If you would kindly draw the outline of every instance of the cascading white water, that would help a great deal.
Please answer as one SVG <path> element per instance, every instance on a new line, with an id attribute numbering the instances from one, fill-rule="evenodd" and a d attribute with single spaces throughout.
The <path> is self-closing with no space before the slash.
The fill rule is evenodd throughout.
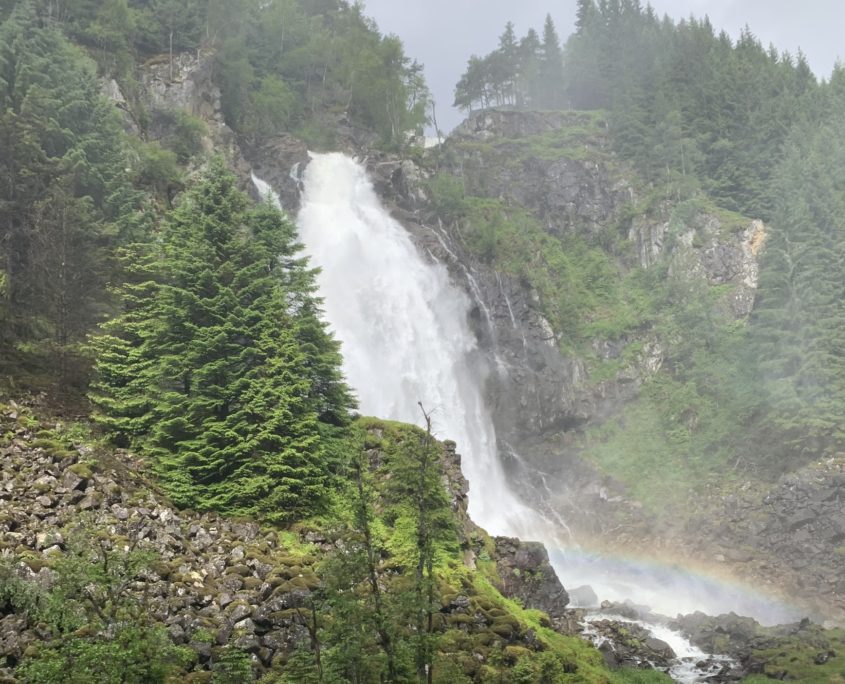
<path id="1" fill-rule="evenodd" d="M 356 391 L 362 413 L 419 424 L 422 416 L 418 401 L 432 414 L 437 437 L 455 440 L 464 458 L 462 465 L 473 492 L 470 498 L 470 516 L 492 533 L 536 537 L 539 525 L 535 514 L 512 495 L 499 462 L 494 427 L 482 395 L 485 370 L 466 318 L 471 305 L 467 296 L 452 284 L 444 266 L 425 261 L 403 228 L 383 208 L 362 165 L 341 154 L 314 155 L 305 172 L 302 205 L 297 222 L 306 253 L 321 270 L 318 281 L 327 320 L 343 346 L 344 369 L 348 382 Z"/>
<path id="2" fill-rule="evenodd" d="M 600 646 L 606 639 L 596 630 L 593 623 L 607 620 L 621 624 L 630 624 L 639 626 L 647 630 L 651 636 L 662 641 L 670 647 L 676 656 L 668 672 L 674 681 L 680 684 L 697 684 L 701 682 L 713 681 L 713 677 L 725 667 L 729 669 L 738 664 L 728 656 L 714 656 L 703 651 L 690 642 L 685 636 L 663 624 L 632 619 L 619 615 L 600 613 L 593 613 L 586 616 L 584 622 L 584 633 L 596 646 Z"/>
<path id="3" fill-rule="evenodd" d="M 255 173 L 251 173 L 251 179 L 259 194 L 263 198 L 269 198 L 278 209 L 283 209 L 282 203 L 277 193 L 273 189 L 269 183 L 255 175 Z"/>

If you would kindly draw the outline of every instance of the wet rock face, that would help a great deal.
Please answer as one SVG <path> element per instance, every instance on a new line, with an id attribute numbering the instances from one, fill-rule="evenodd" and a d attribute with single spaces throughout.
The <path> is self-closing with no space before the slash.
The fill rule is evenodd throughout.
<path id="1" fill-rule="evenodd" d="M 709 653 L 720 653 L 740 658 L 748 654 L 754 641 L 762 632 L 761 625 L 751 618 L 742 617 L 732 613 L 715 617 L 699 612 L 679 617 L 671 624 L 672 628 L 682 632 L 688 637 L 693 644 Z"/>
<path id="2" fill-rule="evenodd" d="M 175 112 L 184 112 L 203 121 L 206 126 L 206 133 L 202 141 L 203 151 L 208 154 L 215 153 L 223 155 L 239 179 L 241 189 L 249 192 L 253 190 L 250 180 L 250 169 L 234 132 L 225 122 L 221 105 L 221 91 L 214 82 L 214 58 L 210 53 L 175 53 L 172 61 L 165 56 L 155 58 L 140 66 L 139 74 L 139 99 L 150 115 L 150 122 L 145 132 L 149 139 L 159 140 L 171 134 Z M 103 84 L 103 94 L 113 102 L 123 115 L 125 127 L 136 134 L 140 133 L 141 125 L 133 116 L 132 107 L 116 82 L 112 80 Z"/>
<path id="3" fill-rule="evenodd" d="M 502 580 L 501 590 L 504 596 L 521 600 L 526 607 L 544 611 L 554 620 L 563 616 L 569 600 L 567 593 L 549 562 L 548 553 L 542 544 L 534 542 L 524 542 L 514 538 L 497 537 L 495 558 L 498 572 Z"/>
<path id="4" fill-rule="evenodd" d="M 608 666 L 613 668 L 626 667 L 638 668 L 643 667 L 667 670 L 676 655 L 670 646 L 662 640 L 654 638 L 646 628 L 633 623 L 605 619 L 591 622 L 591 627 L 594 632 L 593 638 L 598 644 L 598 648 Z"/>
<path id="5" fill-rule="evenodd" d="M 820 667 L 838 654 L 833 645 L 837 644 L 835 635 L 806 619 L 796 623 L 769 627 L 763 627 L 750 618 L 743 618 L 732 613 L 713 617 L 697 612 L 692 614 L 678 617 L 670 626 L 684 633 L 692 643 L 704 650 L 727 654 L 739 663 L 739 669 L 742 675 L 765 674 L 773 680 L 792 679 L 788 672 L 772 662 L 786 658 L 792 661 L 807 660 L 807 653 L 813 654 L 812 664 Z"/>
<path id="6" fill-rule="evenodd" d="M 146 101 L 152 108 L 167 109 L 180 109 L 207 121 L 217 120 L 222 121 L 220 92 L 213 80 L 213 62 L 212 58 L 196 56 L 192 53 L 183 53 L 174 55 L 172 64 L 166 57 L 146 64 L 143 75 L 143 84 L 146 94 Z"/>
<path id="7" fill-rule="evenodd" d="M 588 114 L 571 112 L 520 112 L 504 110 L 487 110 L 473 115 L 454 131 L 446 143 L 446 150 L 459 159 L 454 171 L 463 178 L 468 194 L 502 198 L 522 206 L 542 221 L 551 233 L 562 235 L 578 230 L 595 230 L 612 222 L 623 205 L 632 198 L 632 191 L 620 176 L 607 166 L 580 152 L 585 149 L 594 151 L 597 159 L 608 153 L 609 142 L 605 135 L 577 141 L 578 158 L 571 154 L 550 154 L 540 146 L 536 154 L 525 150 L 526 139 L 559 134 L 592 123 Z M 473 144 L 496 144 L 496 151 L 479 149 Z"/>
<path id="8" fill-rule="evenodd" d="M 306 143 L 293 136 L 287 135 L 279 135 L 261 141 L 246 151 L 252 167 L 252 171 L 260 178 L 268 183 L 278 193 L 284 209 L 294 218 L 300 206 L 301 178 L 310 160 Z"/>
<path id="9" fill-rule="evenodd" d="M 679 235 L 670 263 L 670 272 L 681 273 L 687 280 L 701 280 L 710 286 L 731 286 L 722 298 L 721 305 L 729 314 L 738 319 L 748 318 L 753 308 L 759 277 L 758 255 L 764 246 L 767 236 L 767 229 L 761 221 L 750 221 L 747 225 L 726 234 L 724 226 L 718 218 L 705 214 L 700 214 L 690 221 L 684 232 Z"/>

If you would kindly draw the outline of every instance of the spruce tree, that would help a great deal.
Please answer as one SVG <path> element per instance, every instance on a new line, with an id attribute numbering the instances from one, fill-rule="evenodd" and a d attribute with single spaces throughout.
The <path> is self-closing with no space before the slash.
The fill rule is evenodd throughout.
<path id="1" fill-rule="evenodd" d="M 113 274 L 110 253 L 122 237 L 121 230 L 139 200 L 128 180 L 121 127 L 113 106 L 100 96 L 100 85 L 90 61 L 66 40 L 57 27 L 42 24 L 33 2 L 22 2 L 0 29 L 0 245 L 0 272 L 4 273 L 6 303 L 0 352 L 0 364 L 11 361 L 11 372 L 19 372 L 22 365 L 57 378 L 62 392 L 69 381 L 82 381 L 84 361 L 79 357 L 79 344 L 110 304 L 105 285 Z"/>
<path id="2" fill-rule="evenodd" d="M 541 51 L 540 72 L 540 79 L 544 94 L 540 103 L 544 108 L 556 108 L 562 105 L 563 81 L 563 60 L 559 37 L 551 16 L 547 14 L 544 26 Z"/>
<path id="3" fill-rule="evenodd" d="M 328 465 L 320 435 L 320 418 L 342 425 L 353 402 L 339 374 L 340 351 L 319 317 L 319 303 L 314 298 L 314 274 L 297 254 L 294 230 L 281 213 L 268 205 L 252 208 L 219 158 L 167 219 L 161 238 L 161 246 L 148 268 L 152 278 L 123 290 L 124 313 L 111 324 L 108 334 L 96 339 L 98 379 L 92 395 L 101 425 L 118 441 L 133 441 L 151 456 L 176 503 L 200 509 L 214 509 L 241 514 L 260 512 L 272 519 L 286 520 L 308 513 L 321 499 L 327 483 Z"/>

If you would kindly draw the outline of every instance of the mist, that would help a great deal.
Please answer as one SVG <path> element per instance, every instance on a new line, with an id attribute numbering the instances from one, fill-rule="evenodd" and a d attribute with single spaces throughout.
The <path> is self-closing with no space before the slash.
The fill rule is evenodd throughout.
<path id="1" fill-rule="evenodd" d="M 383 32 L 396 34 L 404 41 L 408 55 L 424 64 L 426 76 L 436 104 L 438 124 L 447 133 L 464 119 L 464 113 L 454 107 L 454 88 L 471 55 L 487 54 L 497 47 L 497 39 L 508 21 L 513 21 L 518 35 L 523 36 L 531 27 L 541 32 L 546 13 L 550 14 L 564 43 L 575 27 L 576 0 L 531 0 L 515 3 L 510 0 L 455 0 L 365 0 L 366 13 L 374 18 Z M 819 0 L 811 5 L 752 0 L 656 0 L 651 4 L 659 15 L 667 14 L 676 21 L 693 15 L 699 18 L 708 15 L 717 32 L 724 29 L 735 40 L 745 26 L 749 26 L 764 45 L 774 44 L 778 50 L 797 55 L 801 49 L 818 78 L 827 78 L 843 53 L 840 28 L 845 24 L 845 6 L 835 0 Z"/>

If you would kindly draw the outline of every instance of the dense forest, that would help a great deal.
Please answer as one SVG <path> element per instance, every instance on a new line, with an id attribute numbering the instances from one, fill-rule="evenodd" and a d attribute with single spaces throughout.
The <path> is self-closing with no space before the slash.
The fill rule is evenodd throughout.
<path id="1" fill-rule="evenodd" d="M 659 414 L 681 402 L 698 427 L 682 447 L 701 459 L 740 444 L 764 474 L 844 450 L 841 413 L 845 400 L 845 359 L 841 342 L 845 322 L 841 209 L 845 196 L 842 172 L 845 70 L 838 64 L 827 81 L 818 82 L 801 53 L 796 56 L 763 46 L 747 27 L 736 42 L 705 18 L 674 21 L 635 0 L 579 0 L 575 33 L 562 46 L 550 16 L 540 36 L 532 29 L 519 41 L 509 23 L 491 55 L 472 58 L 455 91 L 457 106 L 597 110 L 605 117 L 617 155 L 631 163 L 650 186 L 635 214 L 664 198 L 691 208 L 711 199 L 721 208 L 767 222 L 772 228 L 762 265 L 759 295 L 748 329 L 720 329 L 717 317 L 706 302 L 682 302 L 667 291 L 659 311 L 681 310 L 682 343 L 675 346 L 671 358 L 672 377 L 667 386 L 654 387 Z M 655 321 L 648 315 L 633 325 Z"/>
<path id="2" fill-rule="evenodd" d="M 111 286 L 127 277 L 116 254 L 126 246 L 154 238 L 162 211 L 185 185 L 185 169 L 199 150 L 205 124 L 182 111 L 154 111 L 137 97 L 136 64 L 152 59 L 172 60 L 175 51 L 213 50 L 226 121 L 244 139 L 291 127 L 306 139 L 323 139 L 329 134 L 314 113 L 335 109 L 345 112 L 351 123 L 377 131 L 385 145 L 402 143 L 405 131 L 423 122 L 428 96 L 419 66 L 407 60 L 397 39 L 382 37 L 358 9 L 342 3 L 176 2 L 129 3 L 119 0 L 112 2 L 20 2 L 2 27 L 3 174 L 1 283 L 3 290 L 3 362 L 5 369 L 47 371 L 61 385 L 84 383 L 87 371 L 82 348 L 86 334 L 116 306 Z M 140 136 L 124 135 L 117 110 L 101 95 L 101 78 L 113 78 L 130 97 L 126 106 Z M 155 134 L 164 124 L 169 132 L 166 138 Z"/>
<path id="3" fill-rule="evenodd" d="M 38 636 L 0 659 L 0 674 L 39 684 L 66 682 L 377 682 L 640 683 L 668 681 L 659 671 L 610 667 L 600 652 L 523 597 L 506 595 L 499 543 L 466 519 L 466 492 L 454 446 L 435 441 L 426 407 L 420 405 L 423 429 L 357 416 L 355 396 L 342 377 L 342 351 L 323 317 L 315 270 L 304 256 L 292 220 L 270 202 L 253 202 L 225 150 L 209 150 L 209 122 L 187 111 L 157 108 L 142 85 L 145 69 L 164 68 L 173 81 L 182 55 L 210 64 L 225 123 L 236 144 L 246 150 L 270 136 L 289 135 L 313 149 L 332 149 L 348 131 L 365 131 L 373 152 L 418 161 L 425 169 L 426 210 L 460 231 L 473 258 L 532 289 L 564 352 L 585 355 L 595 339 L 636 343 L 646 331 L 668 341 L 664 366 L 626 410 L 629 428 L 653 432 L 649 458 L 686 459 L 716 478 L 741 453 L 747 467 L 764 478 L 845 451 L 845 233 L 845 69 L 819 82 L 803 58 L 764 48 L 748 29 L 735 41 L 703 19 L 663 20 L 637 0 L 578 0 L 577 31 L 563 42 L 550 18 L 520 39 L 509 22 L 491 55 L 472 58 L 455 91 L 462 109 L 584 110 L 584 128 L 600 126 L 641 192 L 618 225 L 597 234 L 553 238 L 530 212 L 472 191 L 449 174 L 449 148 L 429 154 L 414 146 L 432 105 L 421 65 L 406 55 L 398 37 L 383 35 L 359 3 L 336 0 L 0 0 L 0 453 L 4 459 L 0 520 L 0 642 L 16 631 Z M 676 217 L 711 208 L 771 225 L 755 306 L 746 324 L 723 315 L 709 291 L 685 290 L 664 262 L 646 270 L 622 243 L 632 218 L 668 208 Z M 585 446 L 614 463 L 622 436 L 586 430 Z M 511 584 L 542 585 L 545 570 L 509 568 Z M 619 369 L 590 365 L 595 383 Z M 641 467 L 626 449 L 624 469 Z"/>

